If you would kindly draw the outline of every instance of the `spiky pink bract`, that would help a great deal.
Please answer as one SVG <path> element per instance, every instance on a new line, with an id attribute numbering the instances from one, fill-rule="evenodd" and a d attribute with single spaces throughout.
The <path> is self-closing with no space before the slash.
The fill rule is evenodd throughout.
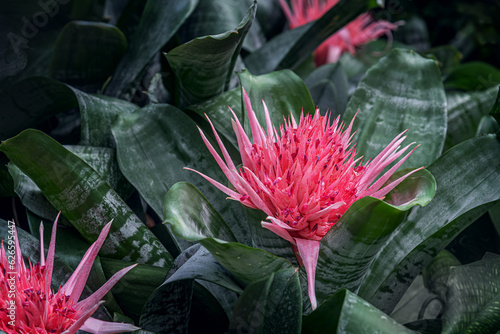
<path id="1" fill-rule="evenodd" d="M 390 31 L 395 29 L 402 23 L 398 22 L 394 23 L 382 20 L 374 20 L 368 13 L 364 13 L 331 36 L 318 47 L 315 52 L 315 62 L 317 66 L 327 63 L 337 62 L 341 55 L 347 51 L 354 55 L 357 48 L 384 35 L 391 37 Z M 293 29 L 318 19 L 339 2 L 339 0 L 291 0 L 291 9 L 285 0 L 279 0 L 281 6 L 289 22 L 290 29 Z"/>
<path id="2" fill-rule="evenodd" d="M 233 128 L 236 135 L 243 167 L 237 170 L 213 125 L 207 116 L 224 159 L 220 157 L 200 129 L 200 133 L 206 145 L 234 189 L 229 188 L 207 176 L 197 171 L 187 168 L 199 174 L 234 200 L 240 201 L 245 206 L 262 210 L 267 214 L 269 222 L 261 222 L 263 226 L 291 243 L 296 253 L 300 264 L 304 266 L 308 275 L 309 295 L 313 309 L 317 306 L 314 290 L 314 279 L 320 245 L 320 241 L 331 228 L 355 201 L 365 196 L 369 196 L 381 199 L 407 177 L 421 168 L 414 170 L 387 184 L 389 179 L 414 151 L 416 147 L 399 160 L 412 144 L 399 148 L 405 137 L 403 132 L 396 136 L 373 160 L 363 163 L 362 158 L 356 158 L 356 151 L 351 142 L 353 119 L 347 128 L 340 122 L 338 117 L 331 123 L 329 114 L 321 116 L 318 108 L 314 115 L 301 116 L 298 125 L 292 115 L 281 125 L 278 132 L 271 122 L 268 109 L 264 102 L 264 107 L 267 131 L 261 127 L 253 110 L 247 93 L 243 90 L 244 101 L 249 120 L 253 139 L 252 144 L 234 113 Z M 395 161 L 396 163 L 382 175 L 383 170 Z"/>
<path id="3" fill-rule="evenodd" d="M 108 282 L 86 299 L 78 301 L 83 290 L 95 258 L 105 240 L 111 226 L 111 222 L 104 227 L 97 240 L 86 252 L 81 262 L 64 286 L 55 291 L 50 288 L 54 266 L 55 244 L 58 216 L 54 223 L 47 258 L 44 257 L 43 236 L 43 225 L 40 226 L 41 245 L 40 243 L 41 258 L 40 263 L 33 264 L 30 260 L 28 268 L 24 263 L 17 237 L 15 239 L 15 268 L 12 268 L 9 262 L 2 242 L 0 250 L 0 283 L 2 287 L 0 291 L 0 329 L 10 334 L 26 334 L 30 333 L 51 334 L 63 333 L 68 334 L 76 333 L 79 329 L 92 333 L 117 333 L 134 331 L 140 329 L 130 324 L 106 322 L 90 317 L 102 303 L 101 299 L 113 287 L 115 283 L 136 265 L 130 266 L 121 270 L 111 277 Z"/>

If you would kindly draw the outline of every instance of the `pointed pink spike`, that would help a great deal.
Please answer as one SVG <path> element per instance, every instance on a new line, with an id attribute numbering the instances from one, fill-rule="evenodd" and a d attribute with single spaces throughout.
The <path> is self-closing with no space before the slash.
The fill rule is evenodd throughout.
<path id="1" fill-rule="evenodd" d="M 75 334 L 91 316 L 99 307 L 100 305 L 104 303 L 104 301 L 99 301 L 101 302 L 98 302 L 86 311 L 76 322 L 72 324 L 70 328 L 69 328 L 61 334 Z M 92 332 L 95 334 L 98 332 Z"/>
<path id="2" fill-rule="evenodd" d="M 236 168 L 227 150 L 219 136 L 214 126 L 211 121 L 205 113 L 205 115 L 210 125 L 215 136 L 217 142 L 220 148 L 227 166 L 230 171 L 234 171 L 237 169 Z"/>
<path id="3" fill-rule="evenodd" d="M 236 199 L 240 197 L 241 197 L 241 195 L 218 182 L 211 178 L 195 170 L 185 167 L 183 169 L 195 172 L 204 178 L 220 190 L 232 198 Z"/>
<path id="4" fill-rule="evenodd" d="M 270 118 L 270 114 L 266 104 L 265 103 L 263 99 L 262 101 L 265 113 L 266 123 L 267 131 L 267 135 L 269 142 L 274 141 L 274 134 L 273 130 L 274 128 L 272 122 Z"/>
<path id="5" fill-rule="evenodd" d="M 99 302 L 111 289 L 122 277 L 132 269 L 138 265 L 136 264 L 127 267 L 122 269 L 116 273 L 102 286 L 89 297 L 75 304 L 74 309 L 78 311 L 84 310 L 89 308 L 93 305 Z"/>
<path id="6" fill-rule="evenodd" d="M 111 221 L 105 225 L 100 234 L 98 238 L 91 246 L 87 251 L 82 259 L 80 263 L 67 282 L 61 290 L 64 294 L 70 296 L 69 301 L 73 303 L 77 302 L 84 288 L 91 269 L 94 261 L 108 234 L 112 223 Z"/>
<path id="7" fill-rule="evenodd" d="M 281 6 L 283 11 L 289 22 L 293 22 L 294 20 L 294 16 L 291 11 L 288 5 L 285 0 L 279 0 Z"/>
<path id="8" fill-rule="evenodd" d="M 262 221 L 261 224 L 262 227 L 267 229 L 284 239 L 288 241 L 293 244 L 295 244 L 295 242 L 286 229 L 285 229 L 280 226 L 270 223 Z"/>
<path id="9" fill-rule="evenodd" d="M 223 172 L 226 177 L 233 186 L 238 189 L 239 186 L 237 178 L 234 177 L 233 172 L 233 171 L 228 169 L 228 167 L 220 157 L 206 137 L 201 129 L 198 128 L 199 131 L 203 141 L 210 152 Z M 234 170 L 236 170 L 236 168 L 233 163 Z"/>
<path id="10" fill-rule="evenodd" d="M 404 175 L 378 191 L 372 195 L 370 196 L 377 198 L 379 198 L 386 195 L 386 194 L 392 190 L 409 176 L 414 173 L 422 169 L 424 169 L 424 167 L 420 167 L 420 168 L 414 170 Z"/>
<path id="11" fill-rule="evenodd" d="M 19 274 L 24 275 L 26 275 L 25 274 L 27 270 L 23 259 L 18 237 L 17 230 L 17 229 L 14 224 L 15 244 L 15 252 L 16 250 L 15 257 L 16 269 Z"/>
<path id="12" fill-rule="evenodd" d="M 86 320 L 84 324 L 80 329 L 91 333 L 108 334 L 113 334 L 118 333 L 135 331 L 141 329 L 131 324 L 122 323 L 107 322 L 90 317 Z"/>
<path id="13" fill-rule="evenodd" d="M 252 108 L 250 100 L 248 95 L 244 88 L 242 88 L 244 100 L 244 102 L 248 117 L 252 133 L 254 143 L 260 146 L 264 146 L 265 142 L 265 137 L 264 133 Z"/>
<path id="14" fill-rule="evenodd" d="M 7 258 L 3 242 L 3 238 L 1 241 L 0 252 L 0 264 L 1 264 L 6 268 L 8 267 L 7 262 Z"/>
<path id="15" fill-rule="evenodd" d="M 413 150 L 409 152 L 406 156 L 401 159 L 393 166 L 383 175 L 369 188 L 366 190 L 365 194 L 368 196 L 372 196 L 373 193 L 378 192 L 380 188 L 395 172 L 411 155 L 419 146 L 416 146 Z M 400 151 L 402 152 L 398 152 L 398 153 L 402 153 L 405 151 Z M 411 144 L 407 146 L 407 147 L 411 145 Z"/>
<path id="16" fill-rule="evenodd" d="M 295 238 L 299 254 L 302 260 L 307 274 L 308 284 L 308 292 L 311 305 L 313 312 L 317 307 L 317 302 L 315 292 L 315 273 L 317 265 L 320 247 L 320 242 L 315 240 L 306 240 L 308 239 Z"/>
<path id="17" fill-rule="evenodd" d="M 39 227 L 40 245 L 40 264 L 41 266 L 45 266 L 45 261 L 44 238 L 44 229 L 43 222 L 42 220 Z"/>
<path id="18" fill-rule="evenodd" d="M 45 281 L 45 290 L 43 291 L 50 291 L 51 284 L 51 280 L 53 271 L 55 252 L 56 236 L 57 230 L 57 226 L 60 215 L 61 212 L 59 212 L 54 222 L 52 229 L 51 240 L 49 246 L 49 248 L 46 260 Z M 43 239 L 42 235 L 40 239 Z"/>

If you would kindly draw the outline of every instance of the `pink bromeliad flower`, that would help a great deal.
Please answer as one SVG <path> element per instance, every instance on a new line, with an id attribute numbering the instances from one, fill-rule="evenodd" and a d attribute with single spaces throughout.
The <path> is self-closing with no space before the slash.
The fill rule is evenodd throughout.
<path id="1" fill-rule="evenodd" d="M 243 90 L 244 101 L 248 115 L 253 139 L 252 144 L 234 113 L 233 128 L 236 135 L 243 166 L 238 170 L 234 164 L 210 120 L 209 121 L 223 156 L 223 161 L 200 129 L 200 133 L 206 145 L 234 189 L 229 188 L 202 173 L 195 171 L 234 200 L 240 201 L 243 205 L 264 211 L 268 216 L 269 223 L 264 221 L 260 224 L 291 243 L 300 264 L 305 267 L 308 278 L 308 292 L 313 310 L 317 305 L 314 286 L 316 269 L 321 239 L 356 200 L 366 196 L 381 199 L 407 177 L 419 169 L 413 170 L 401 177 L 387 184 L 386 183 L 394 173 L 407 159 L 416 148 L 414 148 L 382 175 L 384 169 L 403 155 L 412 144 L 400 149 L 400 145 L 405 139 L 404 132 L 395 137 L 373 160 L 362 163 L 362 157 L 356 159 L 356 152 L 351 140 L 352 121 L 346 129 L 337 117 L 330 125 L 330 115 L 321 116 L 318 108 L 314 115 L 301 116 L 298 125 L 292 115 L 280 127 L 278 132 L 271 122 L 268 109 L 264 102 L 264 106 L 267 131 L 261 127 L 252 108 L 247 93 Z"/>
<path id="2" fill-rule="evenodd" d="M 367 43 L 375 40 L 381 36 L 386 35 L 391 38 L 390 31 L 396 29 L 401 23 L 392 23 L 382 20 L 375 21 L 368 13 L 364 13 L 331 36 L 318 47 L 315 52 L 315 62 L 317 66 L 327 63 L 337 62 L 341 55 L 347 51 L 354 55 L 357 48 Z M 339 0 L 291 0 L 291 9 L 285 0 L 279 0 L 281 6 L 289 22 L 290 28 L 293 29 L 318 19 L 339 2 Z"/>
<path id="3" fill-rule="evenodd" d="M 68 334 L 76 333 L 79 329 L 92 333 L 117 333 L 134 331 L 140 329 L 130 324 L 106 322 L 90 317 L 103 302 L 102 298 L 134 265 L 121 270 L 114 275 L 99 289 L 86 299 L 78 301 L 83 290 L 95 258 L 105 240 L 111 226 L 111 222 L 104 227 L 97 240 L 87 251 L 79 265 L 64 286 L 56 292 L 51 289 L 51 280 L 54 267 L 55 244 L 58 216 L 54 224 L 48 252 L 46 260 L 44 255 L 43 234 L 43 225 L 40 226 L 40 244 L 41 258 L 40 263 L 34 264 L 30 262 L 28 267 L 24 264 L 16 233 L 15 244 L 15 263 L 8 260 L 3 244 L 0 250 L 0 312 L 0 330 L 10 334 L 26 334 L 30 333 L 51 334 L 63 333 Z"/>

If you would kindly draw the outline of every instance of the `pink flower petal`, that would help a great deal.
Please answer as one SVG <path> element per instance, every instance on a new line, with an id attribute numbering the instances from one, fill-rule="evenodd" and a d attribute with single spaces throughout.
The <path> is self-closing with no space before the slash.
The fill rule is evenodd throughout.
<path id="1" fill-rule="evenodd" d="M 129 332 L 139 330 L 140 328 L 135 326 L 131 324 L 123 323 L 107 322 L 93 318 L 88 318 L 85 322 L 80 329 L 91 333 L 108 334 L 120 333 L 125 332 Z"/>
<path id="2" fill-rule="evenodd" d="M 315 274 L 319 253 L 320 246 L 320 242 L 315 240 L 308 240 L 299 238 L 295 238 L 296 242 L 299 253 L 304 265 L 307 274 L 308 284 L 308 293 L 311 304 L 312 310 L 315 310 L 317 307 L 317 302 L 315 292 Z"/>

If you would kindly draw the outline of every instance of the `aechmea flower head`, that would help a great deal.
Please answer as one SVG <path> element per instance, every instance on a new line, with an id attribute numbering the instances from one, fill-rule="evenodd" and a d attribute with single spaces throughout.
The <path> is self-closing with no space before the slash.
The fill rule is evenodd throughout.
<path id="1" fill-rule="evenodd" d="M 390 31 L 396 29 L 401 23 L 392 23 L 382 20 L 374 20 L 368 13 L 364 13 L 331 36 L 318 47 L 315 52 L 315 62 L 318 66 L 326 63 L 337 62 L 341 55 L 347 51 L 354 55 L 356 49 L 367 43 L 375 40 L 381 36 L 386 35 L 390 38 L 392 38 Z M 281 6 L 289 22 L 290 28 L 293 29 L 318 19 L 339 2 L 339 0 L 291 0 L 291 9 L 285 0 L 279 0 Z"/>
<path id="2" fill-rule="evenodd" d="M 243 89 L 244 101 L 249 120 L 253 139 L 252 144 L 234 113 L 233 128 L 236 135 L 243 166 L 238 170 L 234 164 L 211 122 L 209 121 L 224 159 L 219 156 L 200 129 L 200 133 L 206 145 L 234 189 L 231 189 L 199 172 L 195 171 L 233 199 L 239 201 L 245 206 L 262 210 L 267 214 L 269 222 L 262 222 L 262 227 L 266 228 L 290 242 L 295 249 L 299 262 L 304 265 L 308 275 L 310 300 L 313 308 L 317 307 L 314 289 L 314 280 L 320 242 L 323 237 L 355 201 L 366 196 L 381 199 L 418 168 L 387 184 L 386 183 L 394 173 L 407 159 L 415 148 L 400 159 L 412 144 L 399 148 L 404 139 L 404 132 L 395 137 L 373 160 L 363 163 L 361 157 L 357 159 L 355 149 L 351 142 L 353 119 L 347 128 L 340 122 L 338 117 L 331 123 L 329 114 L 321 116 L 318 108 L 314 115 L 301 116 L 298 124 L 292 115 L 280 127 L 278 132 L 271 122 L 269 112 L 264 102 L 264 107 L 267 131 L 261 127 L 252 108 L 248 95 Z M 384 173 L 382 173 L 391 163 L 396 163 Z"/>
<path id="3" fill-rule="evenodd" d="M 65 285 L 56 291 L 51 289 L 51 281 L 54 268 L 55 242 L 58 217 L 54 223 L 47 258 L 44 255 L 43 232 L 43 225 L 40 226 L 40 248 L 41 256 L 40 263 L 25 265 L 16 234 L 15 243 L 15 265 L 10 264 L 3 245 L 0 249 L 0 283 L 2 287 L 0 291 L 0 329 L 10 334 L 21 333 L 56 334 L 60 333 L 71 334 L 76 333 L 79 329 L 92 333 L 117 333 L 134 331 L 140 329 L 130 324 L 106 322 L 90 317 L 104 301 L 100 301 L 120 279 L 136 265 L 130 266 L 119 271 L 114 275 L 99 289 L 86 299 L 78 301 L 84 288 L 95 258 L 105 240 L 111 226 L 111 222 L 104 227 L 97 240 L 87 251 L 82 260 Z"/>

